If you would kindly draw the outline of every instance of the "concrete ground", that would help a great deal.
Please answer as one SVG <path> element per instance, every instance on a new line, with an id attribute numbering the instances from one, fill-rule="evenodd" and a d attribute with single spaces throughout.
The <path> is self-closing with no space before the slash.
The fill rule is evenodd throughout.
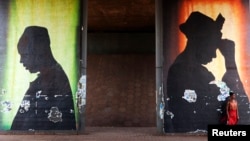
<path id="1" fill-rule="evenodd" d="M 0 140 L 3 141 L 207 141 L 207 135 L 205 134 L 158 134 L 156 128 L 152 127 L 98 127 L 86 127 L 84 133 L 82 134 L 28 134 L 15 134 L 5 133 L 0 134 Z"/>

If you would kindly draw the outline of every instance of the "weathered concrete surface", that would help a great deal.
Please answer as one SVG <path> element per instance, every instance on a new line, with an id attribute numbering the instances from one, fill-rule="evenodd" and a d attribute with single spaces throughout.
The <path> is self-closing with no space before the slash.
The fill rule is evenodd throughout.
<path id="1" fill-rule="evenodd" d="M 43 134 L 33 134 L 29 135 L 25 134 L 1 134 L 0 136 L 0 140 L 3 141 L 207 141 L 207 135 L 203 134 L 192 134 L 160 134 L 155 131 L 157 131 L 155 127 L 139 127 L 141 128 L 133 127 L 86 127 L 85 133 L 80 135 L 75 134 L 57 134 L 53 135 Z"/>

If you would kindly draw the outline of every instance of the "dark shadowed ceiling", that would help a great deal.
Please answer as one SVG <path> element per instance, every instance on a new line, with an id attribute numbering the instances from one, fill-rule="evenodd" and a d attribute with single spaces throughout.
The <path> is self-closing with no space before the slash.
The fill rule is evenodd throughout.
<path id="1" fill-rule="evenodd" d="M 155 26 L 155 0 L 88 0 L 88 31 L 91 32 L 154 32 Z"/>

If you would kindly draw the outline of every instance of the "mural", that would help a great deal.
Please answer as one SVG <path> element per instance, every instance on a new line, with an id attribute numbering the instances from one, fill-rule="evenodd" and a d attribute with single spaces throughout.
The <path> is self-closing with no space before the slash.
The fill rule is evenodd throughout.
<path id="1" fill-rule="evenodd" d="M 39 72 L 38 77 L 34 81 L 30 83 L 29 87 L 25 94 L 20 106 L 15 117 L 10 130 L 61 130 L 59 129 L 69 130 L 76 129 L 76 125 L 74 113 L 74 107 L 71 88 L 70 87 L 69 81 L 64 71 L 59 63 L 55 59 L 52 54 L 50 47 L 50 40 L 47 29 L 43 27 L 31 26 L 26 28 L 20 39 L 18 43 L 18 52 L 21 57 L 20 61 L 27 70 L 31 73 L 35 73 Z"/>
<path id="2" fill-rule="evenodd" d="M 237 19 L 227 16 L 235 11 L 231 11 L 230 6 L 240 5 L 242 14 L 247 12 L 243 11 L 248 9 L 248 1 L 237 1 L 237 4 L 229 0 L 213 1 L 183 0 L 172 2 L 163 2 L 164 8 L 163 14 L 164 38 L 164 58 L 166 58 L 164 65 L 164 102 L 165 106 L 164 117 L 164 126 L 165 132 L 206 132 L 208 124 L 226 124 L 223 119 L 226 108 L 224 107 L 230 92 L 232 91 L 237 94 L 237 99 L 239 102 L 239 113 L 240 117 L 239 124 L 250 124 L 249 94 L 243 82 L 247 83 L 248 78 L 243 75 L 249 69 L 244 67 L 244 71 L 240 71 L 239 63 L 245 63 L 237 58 L 237 53 L 247 47 L 247 42 L 243 40 L 239 41 L 237 36 L 227 36 L 228 32 L 223 31 L 226 29 L 234 31 L 243 28 L 248 29 L 247 17 L 247 13 L 243 19 Z M 242 20 L 245 27 L 237 25 L 237 20 Z M 233 28 L 227 28 L 227 22 L 234 24 Z M 241 36 L 242 40 L 248 33 L 243 33 Z M 216 6 L 224 4 L 219 10 Z M 184 21 L 179 21 L 178 16 Z M 229 16 L 234 16 L 233 13 Z"/>
<path id="3" fill-rule="evenodd" d="M 30 0 L 8 0 L 0 2 L 1 23 L 4 25 L 0 33 L 0 50 L 1 65 L 0 74 L 1 78 L 0 83 L 1 90 L 0 99 L 1 104 L 0 107 L 1 111 L 0 118 L 0 130 L 20 130 L 25 131 L 48 130 L 76 130 L 78 121 L 77 117 L 78 111 L 76 99 L 77 83 L 79 67 L 78 64 L 78 45 L 79 39 L 77 30 L 80 24 L 80 1 L 76 0 L 42 0 L 38 1 Z"/>

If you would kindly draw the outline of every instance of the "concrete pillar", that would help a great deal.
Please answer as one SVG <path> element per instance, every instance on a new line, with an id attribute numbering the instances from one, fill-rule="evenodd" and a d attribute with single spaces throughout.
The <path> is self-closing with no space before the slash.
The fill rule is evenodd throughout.
<path id="1" fill-rule="evenodd" d="M 81 27 L 80 44 L 80 53 L 81 51 L 80 58 L 80 80 L 78 81 L 82 81 L 82 78 L 88 78 L 86 77 L 87 65 L 87 26 L 88 6 L 87 7 L 88 1 L 86 0 L 81 0 L 81 7 L 82 11 L 80 19 L 81 19 Z M 82 98 L 84 101 L 85 99 L 85 104 L 81 106 L 80 106 L 78 114 L 78 134 L 83 134 L 85 130 L 85 114 L 86 100 L 86 96 L 84 97 L 79 97 Z M 86 79 L 83 80 L 85 81 L 80 83 L 84 83 L 86 89 Z M 83 87 L 82 85 L 81 87 Z M 78 106 L 79 108 L 79 105 Z"/>
<path id="2" fill-rule="evenodd" d="M 164 111 L 163 94 L 163 90 L 162 86 L 163 82 L 162 80 L 163 72 L 162 73 L 163 67 L 163 51 L 162 53 L 163 47 L 163 31 L 162 6 L 162 0 L 156 0 L 155 6 L 156 4 L 155 10 L 156 16 L 155 20 L 156 28 L 156 117 L 157 131 L 160 133 L 164 133 L 164 123 L 163 119 L 164 119 L 162 116 Z"/>

